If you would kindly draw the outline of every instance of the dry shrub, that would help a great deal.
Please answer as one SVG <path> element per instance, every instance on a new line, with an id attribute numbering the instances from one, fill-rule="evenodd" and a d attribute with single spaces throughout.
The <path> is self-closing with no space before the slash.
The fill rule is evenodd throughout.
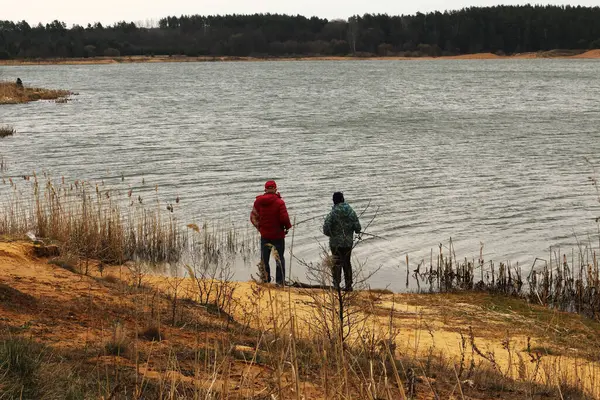
<path id="1" fill-rule="evenodd" d="M 2 138 L 14 135 L 16 132 L 14 128 L 10 126 L 1 126 L 0 129 L 0 138 Z"/>
<path id="2" fill-rule="evenodd" d="M 49 259 L 48 264 L 54 265 L 74 273 L 81 273 L 80 269 L 79 268 L 77 260 L 76 260 L 72 258 L 63 258 L 61 259 L 56 259 L 50 260 Z"/>
<path id="3" fill-rule="evenodd" d="M 66 90 L 57 90 L 26 87 L 20 86 L 13 82 L 0 82 L 0 104 L 17 104 L 40 100 L 55 100 L 65 98 L 71 95 L 72 93 Z"/>
<path id="4" fill-rule="evenodd" d="M 103 277 L 103 279 L 107 282 L 112 284 L 116 284 L 120 282 L 121 282 L 119 278 L 114 275 L 110 274 Z"/>
<path id="5" fill-rule="evenodd" d="M 175 218 L 170 215 L 165 216 L 160 208 L 149 208 L 140 203 L 119 197 L 119 191 L 104 188 L 81 181 L 55 183 L 48 177 L 41 179 L 34 175 L 25 178 L 24 183 L 30 192 L 23 191 L 12 179 L 4 180 L 5 184 L 10 184 L 10 191 L 4 194 L 5 198 L 0 215 L 0 233 L 15 236 L 31 231 L 39 238 L 59 243 L 61 247 L 61 254 L 68 254 L 79 259 L 84 273 L 87 273 L 91 259 L 107 264 L 121 264 L 128 260 L 148 261 L 152 263 L 175 262 L 180 258 L 184 243 Z"/>
<path id="6" fill-rule="evenodd" d="M 130 348 L 131 342 L 129 338 L 127 337 L 125 329 L 121 324 L 117 323 L 113 328 L 113 330 L 111 338 L 105 342 L 104 346 L 105 354 L 110 355 L 125 357 L 128 355 Z"/>
<path id="7" fill-rule="evenodd" d="M 160 328 L 158 324 L 152 323 L 151 323 L 141 332 L 139 336 L 144 339 L 150 341 L 156 341 L 158 342 L 164 340 L 166 337 L 164 333 Z"/>

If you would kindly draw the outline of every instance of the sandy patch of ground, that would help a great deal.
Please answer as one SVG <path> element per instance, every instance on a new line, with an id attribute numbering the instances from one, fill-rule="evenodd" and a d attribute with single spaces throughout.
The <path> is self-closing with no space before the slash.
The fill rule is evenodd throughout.
<path id="1" fill-rule="evenodd" d="M 595 59 L 600 58 L 600 49 L 594 49 L 596 50 L 591 50 L 581 54 L 572 57 L 574 58 L 578 58 Z"/>
<path id="2" fill-rule="evenodd" d="M 365 316 L 362 327 L 384 338 L 389 331 L 396 334 L 396 356 L 413 355 L 424 357 L 428 354 L 441 354 L 466 366 L 472 358 L 477 364 L 486 364 L 518 379 L 520 375 L 531 376 L 533 369 L 560 371 L 566 378 L 586 382 L 589 392 L 600 395 L 600 388 L 596 378 L 600 365 L 594 361 L 599 345 L 600 324 L 576 315 L 552 311 L 514 299 L 507 299 L 483 293 L 422 295 L 414 294 L 378 294 L 365 291 L 356 293 L 356 304 L 360 304 L 359 313 Z M 151 291 L 143 295 L 132 292 L 117 282 L 131 280 L 131 275 L 127 267 L 112 267 L 104 271 L 103 278 L 92 265 L 90 276 L 85 276 L 33 256 L 30 243 L 0 243 L 0 327 L 25 332 L 40 341 L 58 348 L 75 351 L 96 347 L 114 337 L 116 325 L 133 334 L 147 324 L 147 314 L 152 315 L 156 307 L 168 310 L 172 302 L 157 302 Z M 291 323 L 295 324 L 297 335 L 309 338 L 321 333 L 319 322 L 323 317 L 323 304 L 328 304 L 330 294 L 312 289 L 282 288 L 250 282 L 236 282 L 230 311 L 234 320 L 241 324 L 252 324 L 256 329 L 268 327 L 273 331 L 286 331 Z M 140 343 L 145 352 L 169 353 L 169 346 L 183 346 L 209 342 L 225 334 L 215 327 L 208 329 L 201 335 L 180 325 L 162 327 L 167 340 L 154 344 Z M 161 291 L 173 300 L 175 287 L 182 308 L 187 306 L 183 298 L 195 296 L 196 283 L 187 278 L 178 282 L 163 276 L 147 275 L 142 278 L 144 286 Z M 244 390 L 256 393 L 262 388 L 253 380 L 252 387 L 239 389 L 233 382 L 259 374 L 262 367 L 250 367 L 241 360 L 232 367 L 232 382 L 213 382 L 223 390 Z M 155 372 L 157 367 L 151 364 L 143 366 L 142 375 L 148 379 L 178 379 L 184 382 L 196 379 L 205 383 L 209 377 L 195 377 L 180 370 L 167 374 Z M 209 314 L 204 308 L 191 305 L 184 309 L 208 327 L 222 324 L 224 320 Z M 253 347 L 241 344 L 238 351 L 252 353 Z M 532 362 L 535 356 L 540 358 L 539 363 Z"/>

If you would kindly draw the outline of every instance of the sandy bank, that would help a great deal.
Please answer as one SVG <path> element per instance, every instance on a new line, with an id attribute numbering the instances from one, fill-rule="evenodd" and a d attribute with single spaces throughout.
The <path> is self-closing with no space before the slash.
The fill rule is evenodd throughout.
<path id="1" fill-rule="evenodd" d="M 52 59 L 18 60 L 1 60 L 0 65 L 44 65 L 49 64 L 80 65 L 134 63 L 186 62 L 221 62 L 226 61 L 230 62 L 237 61 L 251 62 L 258 61 L 314 61 L 385 60 L 403 61 L 408 60 L 482 60 L 505 59 L 537 59 L 541 58 L 564 59 L 600 59 L 600 50 L 580 51 L 563 51 L 553 50 L 553 51 L 522 53 L 506 56 L 502 56 L 490 53 L 467 54 L 454 56 L 428 57 L 401 57 L 397 56 L 381 57 L 324 56 L 306 57 L 273 57 L 259 58 L 255 57 L 209 56 L 192 57 L 180 56 L 156 56 L 152 57 L 146 56 L 108 57 L 84 58 Z"/>
<path id="2" fill-rule="evenodd" d="M 573 58 L 584 58 L 595 59 L 600 58 L 600 49 L 595 49 L 597 50 L 591 50 L 581 54 L 573 56 Z"/>
<path id="3" fill-rule="evenodd" d="M 0 241 L 0 332 L 18 332 L 70 355 L 97 368 L 117 365 L 122 370 L 138 371 L 141 381 L 160 382 L 174 380 L 180 384 L 199 385 L 204 389 L 217 386 L 222 393 L 236 393 L 231 398 L 250 398 L 269 389 L 270 380 L 263 378 L 276 372 L 264 361 L 270 357 L 268 343 L 259 349 L 263 339 L 244 334 L 245 330 L 231 330 L 231 326 L 251 326 L 258 332 L 287 332 L 291 320 L 296 327 L 296 336 L 309 338 L 318 333 L 323 309 L 317 302 L 328 293 L 311 289 L 277 288 L 271 285 L 258 285 L 252 282 L 235 282 L 228 309 L 231 318 L 188 300 L 198 298 L 198 282 L 191 279 L 177 279 L 146 273 L 137 275 L 136 267 L 88 265 L 88 275 L 80 274 L 82 266 L 75 267 L 70 260 L 36 258 L 29 243 Z M 560 371 L 560 377 L 584 385 L 591 394 L 600 395 L 594 376 L 599 367 L 594 361 L 600 324 L 573 314 L 557 312 L 517 300 L 480 293 L 423 295 L 382 293 L 365 291 L 357 293 L 357 302 L 362 305 L 359 312 L 365 319 L 363 334 L 369 333 L 377 338 L 392 330 L 395 334 L 394 352 L 397 357 L 429 358 L 432 353 L 459 364 L 462 357 L 466 367 L 472 358 L 474 365 L 492 367 L 515 379 L 530 377 L 535 365 L 549 371 Z M 204 352 L 226 338 L 240 358 L 220 373 L 194 371 L 195 348 L 202 346 Z M 148 361 L 141 362 L 130 355 L 119 357 L 92 356 L 100 344 L 113 340 L 120 332 L 134 341 L 136 354 L 148 355 Z M 137 341 L 142 329 L 155 320 L 166 339 L 159 342 Z M 301 384 L 306 398 L 328 398 L 321 387 L 312 383 L 306 374 Z M 444 392 L 441 371 L 435 380 L 421 382 L 419 388 L 424 392 L 436 390 L 449 395 L 452 385 Z M 488 388 L 474 386 L 470 390 L 476 391 L 471 398 L 515 398 L 484 394 Z M 464 350 L 470 333 L 482 355 Z M 282 398 L 295 398 L 292 385 L 287 385 Z M 278 378 L 294 382 L 288 371 Z M 530 363 L 531 354 L 541 357 L 539 363 Z M 171 367 L 173 354 L 177 354 L 177 368 Z M 360 339 L 350 336 L 347 343 Z M 542 373 L 535 380 L 544 381 Z"/>

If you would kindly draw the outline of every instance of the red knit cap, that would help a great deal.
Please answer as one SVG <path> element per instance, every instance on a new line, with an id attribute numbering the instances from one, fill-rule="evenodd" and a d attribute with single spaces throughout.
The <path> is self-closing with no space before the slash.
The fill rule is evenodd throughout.
<path id="1" fill-rule="evenodd" d="M 265 182 L 265 189 L 276 189 L 277 187 L 276 182 L 272 180 Z"/>

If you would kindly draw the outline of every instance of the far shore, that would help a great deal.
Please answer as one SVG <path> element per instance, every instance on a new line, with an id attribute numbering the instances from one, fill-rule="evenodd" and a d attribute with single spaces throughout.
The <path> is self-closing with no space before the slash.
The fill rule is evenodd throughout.
<path id="1" fill-rule="evenodd" d="M 499 55 L 491 53 L 481 53 L 450 56 L 431 57 L 427 56 L 421 57 L 387 56 L 358 57 L 350 56 L 310 56 L 288 57 L 247 57 L 225 56 L 201 56 L 197 57 L 177 56 L 134 56 L 112 57 L 77 58 L 22 59 L 0 60 L 0 65 L 6 66 L 15 65 L 54 65 L 58 64 L 71 65 L 102 64 L 137 63 L 182 62 L 230 62 L 241 61 L 245 62 L 266 61 L 321 61 L 376 60 L 396 61 L 419 60 L 496 60 L 519 59 L 600 59 L 600 49 L 585 51 L 562 51 L 558 50 L 539 52 L 520 53 L 512 55 Z"/>

